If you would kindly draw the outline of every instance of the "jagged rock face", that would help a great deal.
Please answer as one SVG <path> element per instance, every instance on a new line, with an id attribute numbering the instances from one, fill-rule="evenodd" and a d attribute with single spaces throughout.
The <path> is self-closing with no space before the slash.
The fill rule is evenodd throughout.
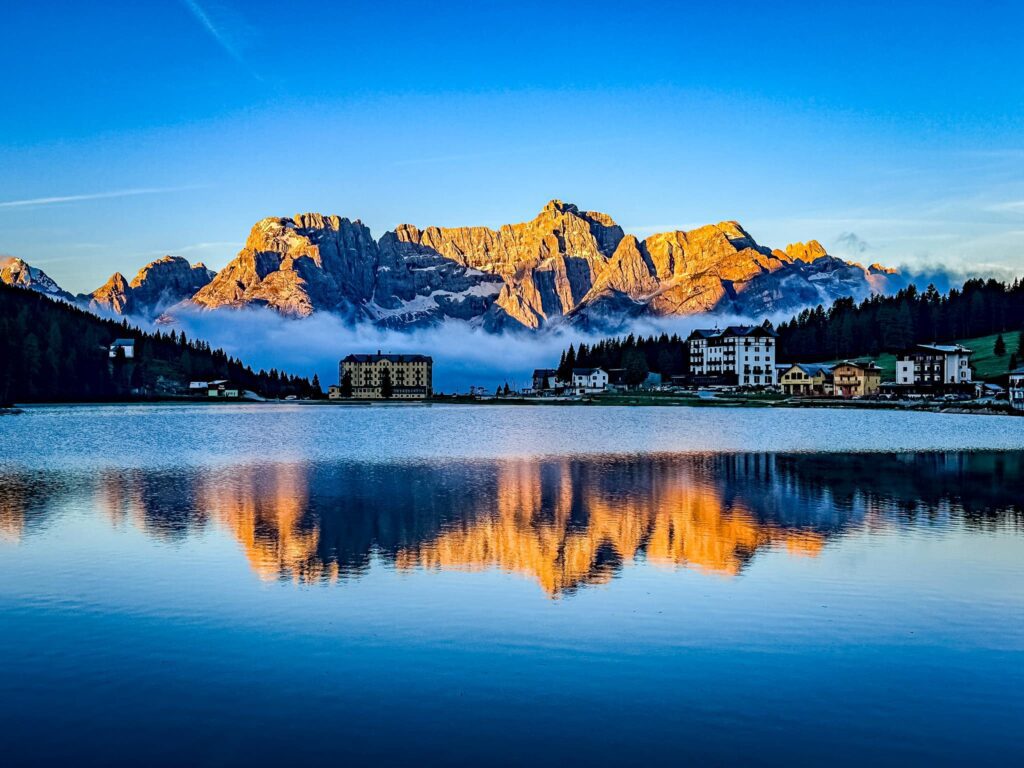
<path id="1" fill-rule="evenodd" d="M 40 269 L 31 266 L 22 259 L 15 257 L 0 257 L 0 282 L 9 285 L 35 291 L 49 296 L 67 301 L 74 301 L 74 297 L 59 287 L 56 282 Z"/>
<path id="2" fill-rule="evenodd" d="M 143 267 L 129 283 L 121 273 L 115 273 L 102 287 L 82 298 L 95 310 L 124 315 L 155 317 L 169 307 L 189 298 L 209 283 L 216 275 L 201 263 L 191 265 L 185 258 L 166 256 Z"/>
<path id="3" fill-rule="evenodd" d="M 553 199 L 532 221 L 499 227 L 420 228 L 405 223 L 376 242 L 362 222 L 317 214 L 261 220 L 252 230 L 246 245 L 234 260 L 190 300 L 202 308 L 268 306 L 288 316 L 303 317 L 320 310 L 338 313 L 355 322 L 369 322 L 402 329 L 454 319 L 480 324 L 488 330 L 535 329 L 565 321 L 610 328 L 638 315 L 680 315 L 716 312 L 756 316 L 831 301 L 840 296 L 860 297 L 887 290 L 896 279 L 893 272 L 874 266 L 868 269 L 829 256 L 817 241 L 792 244 L 780 251 L 761 246 L 737 222 L 729 221 L 692 230 L 656 234 L 642 241 L 626 234 L 610 217 Z"/>
<path id="4" fill-rule="evenodd" d="M 334 216 L 307 214 L 289 218 L 267 218 L 254 225 L 244 248 L 233 261 L 191 299 L 195 304 L 208 308 L 260 305 L 270 307 L 287 316 L 304 317 L 316 310 L 355 311 L 372 297 L 378 257 L 378 246 L 363 223 Z"/>

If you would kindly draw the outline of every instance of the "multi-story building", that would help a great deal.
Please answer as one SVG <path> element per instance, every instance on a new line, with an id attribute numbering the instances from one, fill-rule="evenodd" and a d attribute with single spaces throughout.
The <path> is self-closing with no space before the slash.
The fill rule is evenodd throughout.
<path id="1" fill-rule="evenodd" d="M 345 375 L 350 375 L 353 399 L 381 399 L 385 397 L 385 383 L 390 379 L 391 399 L 424 399 L 432 396 L 432 357 L 414 354 L 350 354 L 339 363 L 339 394 L 344 388 Z"/>
<path id="2" fill-rule="evenodd" d="M 609 376 L 607 372 L 600 368 L 575 368 L 572 372 L 572 388 L 577 394 L 598 393 L 605 391 L 608 387 L 609 381 Z"/>
<path id="3" fill-rule="evenodd" d="M 881 382 L 881 368 L 871 361 L 845 361 L 833 367 L 832 371 L 834 394 L 843 398 L 871 395 L 878 392 Z"/>
<path id="4" fill-rule="evenodd" d="M 802 396 L 831 396 L 833 392 L 833 378 L 831 366 L 820 364 L 792 364 L 779 376 L 779 384 L 784 394 Z"/>
<path id="5" fill-rule="evenodd" d="M 687 338 L 690 366 L 690 380 L 692 384 L 703 385 L 774 386 L 777 382 L 777 377 L 775 360 L 777 335 L 774 330 L 761 326 L 733 326 L 720 330 L 696 330 Z"/>
<path id="6" fill-rule="evenodd" d="M 1010 404 L 1014 409 L 1024 411 L 1024 367 L 1020 367 L 1010 373 L 1008 395 Z"/>
<path id="7" fill-rule="evenodd" d="M 951 385 L 966 385 L 972 382 L 972 371 L 970 365 L 971 350 L 959 345 L 922 344 L 904 351 L 897 356 L 896 373 L 896 385 L 903 387 L 909 387 L 937 389 L 947 388 Z"/>

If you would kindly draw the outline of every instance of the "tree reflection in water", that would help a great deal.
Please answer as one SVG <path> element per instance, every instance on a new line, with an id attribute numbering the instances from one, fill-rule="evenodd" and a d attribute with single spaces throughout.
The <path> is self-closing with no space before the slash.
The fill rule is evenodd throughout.
<path id="1" fill-rule="evenodd" d="M 531 577 L 553 598 L 589 585 L 606 582 L 638 559 L 667 568 L 691 568 L 728 577 L 739 573 L 762 550 L 775 547 L 797 556 L 814 556 L 834 537 L 869 526 L 957 525 L 980 530 L 999 525 L 1022 529 L 1024 453 L 1020 452 L 891 454 L 751 454 L 667 455 L 405 463 L 267 463 L 182 471 L 114 470 L 95 476 L 73 474 L 9 475 L 0 480 L 0 536 L 15 541 L 50 523 L 63 498 L 86 494 L 115 526 L 131 525 L 161 539 L 181 539 L 213 527 L 231 532 L 260 578 L 329 583 L 358 577 L 376 561 L 400 569 L 501 569 Z"/>

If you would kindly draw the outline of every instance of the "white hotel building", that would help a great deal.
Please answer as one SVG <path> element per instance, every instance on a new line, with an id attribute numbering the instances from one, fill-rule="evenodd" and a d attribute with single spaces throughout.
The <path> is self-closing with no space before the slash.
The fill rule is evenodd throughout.
<path id="1" fill-rule="evenodd" d="M 721 330 L 696 330 L 688 337 L 690 381 L 697 385 L 773 386 L 777 384 L 776 353 L 776 334 L 774 330 L 761 326 L 732 326 Z"/>
<path id="2" fill-rule="evenodd" d="M 930 387 L 937 388 L 946 385 L 969 384 L 972 380 L 972 371 L 970 367 L 970 358 L 974 351 L 959 345 L 933 345 L 918 345 L 898 355 L 896 366 L 896 384 L 902 386 Z"/>

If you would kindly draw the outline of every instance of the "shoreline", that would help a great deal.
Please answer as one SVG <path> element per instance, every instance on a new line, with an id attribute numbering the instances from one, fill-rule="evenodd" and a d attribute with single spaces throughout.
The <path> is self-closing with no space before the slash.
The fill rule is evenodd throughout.
<path id="1" fill-rule="evenodd" d="M 757 408 L 786 409 L 880 410 L 982 416 L 1024 416 L 1024 412 L 1007 407 L 973 406 L 962 404 L 912 404 L 867 401 L 797 400 L 766 398 L 687 398 L 656 396 L 622 396 L 576 399 L 536 398 L 494 398 L 448 397 L 418 401 L 350 400 L 269 400 L 255 401 L 242 399 L 222 400 L 189 400 L 177 398 L 161 399 L 102 401 L 64 401 L 20 403 L 0 409 L 0 416 L 24 414 L 26 408 L 46 407 L 153 406 L 198 405 L 204 407 L 239 405 L 277 406 L 284 405 L 309 407 L 326 406 L 355 408 L 378 407 L 425 407 L 439 405 L 467 406 L 546 407 L 706 408 L 741 409 Z"/>

